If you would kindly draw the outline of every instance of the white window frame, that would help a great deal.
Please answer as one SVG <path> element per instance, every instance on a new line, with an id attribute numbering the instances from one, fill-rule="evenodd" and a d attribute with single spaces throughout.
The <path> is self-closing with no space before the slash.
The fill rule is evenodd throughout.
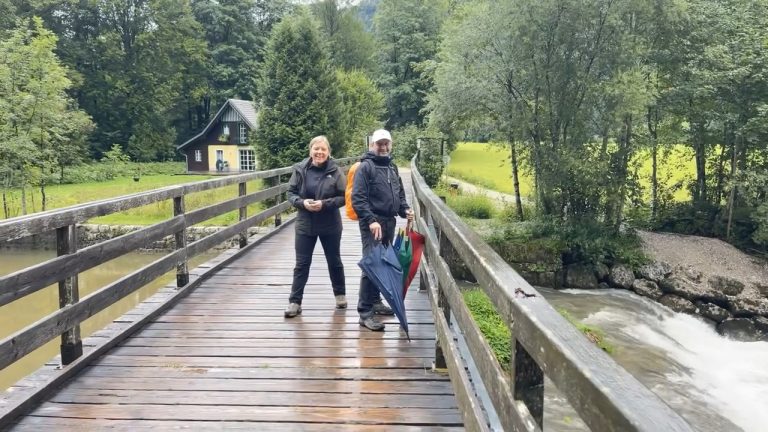
<path id="1" fill-rule="evenodd" d="M 243 144 L 247 143 L 247 128 L 245 124 L 243 123 L 239 123 L 239 131 L 240 143 Z"/>
<path id="2" fill-rule="evenodd" d="M 194 158 L 195 162 L 202 162 L 202 151 L 199 149 L 195 150 L 194 151 Z"/>
<path id="3" fill-rule="evenodd" d="M 239 149 L 239 163 L 240 171 L 256 171 L 256 162 L 255 151 L 252 149 Z"/>

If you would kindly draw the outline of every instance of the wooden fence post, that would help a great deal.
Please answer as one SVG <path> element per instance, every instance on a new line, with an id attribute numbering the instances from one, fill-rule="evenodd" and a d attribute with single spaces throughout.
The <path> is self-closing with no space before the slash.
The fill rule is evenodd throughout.
<path id="1" fill-rule="evenodd" d="M 62 365 L 68 365 L 83 354 L 83 350 L 79 323 L 72 328 L 62 333 L 60 350 Z M 57 253 L 58 256 L 70 254 L 77 251 L 77 236 L 76 225 L 70 225 L 56 229 Z M 63 280 L 59 281 L 59 302 L 60 308 L 79 302 L 79 298 L 78 275 L 76 274 Z"/>
<path id="2" fill-rule="evenodd" d="M 540 367 L 520 343 L 515 339 L 513 331 L 512 343 L 513 349 L 511 362 L 513 378 L 513 391 L 514 399 L 522 401 L 526 406 L 540 428 L 543 428 L 544 382 L 544 374 Z"/>
<path id="3" fill-rule="evenodd" d="M 188 263 L 186 257 L 185 260 L 177 265 L 177 272 L 176 276 L 177 282 L 177 287 L 183 287 L 189 283 Z M 176 250 L 182 249 L 186 248 L 187 243 L 186 232 L 186 223 L 181 230 L 175 233 L 175 246 Z M 174 207 L 173 205 L 174 216 L 184 215 L 185 211 L 184 195 L 174 197 Z"/>
<path id="4" fill-rule="evenodd" d="M 242 248 L 246 246 L 248 240 L 247 228 L 240 233 L 239 238 L 239 247 Z M 245 205 L 239 208 L 239 221 L 243 221 L 247 219 L 247 207 Z M 242 197 L 246 195 L 246 190 L 247 190 L 245 181 L 238 184 L 238 188 L 239 196 Z"/>

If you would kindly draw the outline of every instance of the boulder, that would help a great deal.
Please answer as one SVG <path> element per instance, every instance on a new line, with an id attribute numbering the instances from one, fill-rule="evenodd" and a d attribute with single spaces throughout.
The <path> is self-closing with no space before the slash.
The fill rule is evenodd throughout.
<path id="1" fill-rule="evenodd" d="M 679 267 L 674 271 L 683 275 L 688 279 L 696 283 L 702 282 L 703 273 L 689 266 L 684 267 Z"/>
<path id="2" fill-rule="evenodd" d="M 658 283 L 670 274 L 672 273 L 672 268 L 668 263 L 657 261 L 639 267 L 636 272 L 637 277 Z"/>
<path id="3" fill-rule="evenodd" d="M 751 318 L 755 326 L 756 330 L 762 334 L 762 340 L 768 341 L 768 318 L 760 316 Z"/>
<path id="4" fill-rule="evenodd" d="M 572 264 L 566 267 L 565 284 L 566 287 L 587 289 L 596 289 L 598 286 L 598 281 L 592 266 L 583 264 Z"/>
<path id="5" fill-rule="evenodd" d="M 723 321 L 731 317 L 731 315 L 729 311 L 714 304 L 710 303 L 697 303 L 698 313 L 704 317 L 712 320 L 718 323 Z"/>
<path id="6" fill-rule="evenodd" d="M 701 297 L 702 291 L 701 287 L 697 286 L 695 282 L 681 274 L 673 273 L 672 275 L 660 281 L 659 285 L 664 293 L 674 294 L 681 297 L 691 300 Z"/>
<path id="7" fill-rule="evenodd" d="M 609 284 L 605 282 L 600 282 L 598 285 L 598 289 L 609 289 L 611 288 Z"/>
<path id="8" fill-rule="evenodd" d="M 601 262 L 596 264 L 594 268 L 595 274 L 596 278 L 597 276 L 598 281 L 602 282 L 606 281 L 610 273 L 610 271 L 609 267 L 605 264 Z"/>
<path id="9" fill-rule="evenodd" d="M 731 339 L 739 341 L 750 342 L 759 340 L 761 336 L 758 332 L 753 321 L 746 318 L 729 318 L 718 324 L 717 329 L 718 333 Z"/>
<path id="10" fill-rule="evenodd" d="M 758 292 L 764 297 L 768 298 L 768 283 L 759 282 L 755 282 L 754 284 Z"/>
<path id="11" fill-rule="evenodd" d="M 627 265 L 621 264 L 617 264 L 612 267 L 609 274 L 608 279 L 610 285 L 618 288 L 631 289 L 635 279 L 634 274 L 631 269 Z"/>
<path id="12" fill-rule="evenodd" d="M 757 315 L 768 316 L 768 300 L 764 299 L 738 298 L 729 298 L 729 310 L 734 316 L 741 317 L 749 317 Z"/>
<path id="13" fill-rule="evenodd" d="M 725 294 L 731 296 L 736 296 L 742 293 L 745 287 L 744 283 L 741 282 L 733 278 L 726 276 L 716 276 L 718 275 L 709 277 L 709 286 L 714 290 Z"/>
<path id="14" fill-rule="evenodd" d="M 696 306 L 690 301 L 681 297 L 677 296 L 673 294 L 666 294 L 661 296 L 658 301 L 662 304 L 677 312 L 692 314 L 696 313 Z"/>
<path id="15" fill-rule="evenodd" d="M 633 284 L 632 289 L 638 294 L 650 298 L 654 300 L 658 300 L 663 294 L 663 292 L 658 286 L 655 282 L 649 280 L 643 279 L 636 279 Z"/>

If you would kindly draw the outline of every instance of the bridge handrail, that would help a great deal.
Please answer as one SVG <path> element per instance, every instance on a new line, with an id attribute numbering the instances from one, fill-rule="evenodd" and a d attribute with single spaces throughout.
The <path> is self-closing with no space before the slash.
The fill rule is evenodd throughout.
<path id="1" fill-rule="evenodd" d="M 471 429 L 487 430 L 484 420 L 478 418 L 477 400 L 471 397 L 472 385 L 467 379 L 458 382 L 455 378 L 465 369 L 452 346 L 453 338 L 448 326 L 452 312 L 464 339 L 504 430 L 536 431 L 542 429 L 544 376 L 548 377 L 563 394 L 588 426 L 595 431 L 692 431 L 688 423 L 659 398 L 587 339 L 567 321 L 528 283 L 513 269 L 473 230 L 466 225 L 427 185 L 417 168 L 415 159 L 410 163 L 415 197 L 413 205 L 417 215 L 417 227 L 427 238 L 425 250 L 425 265 L 421 265 L 421 281 L 432 293 L 439 343 L 437 362 L 446 360 L 456 392 L 467 426 L 474 425 Z M 512 333 L 510 375 L 504 372 L 471 316 L 445 258 L 452 255 L 459 257 L 475 277 Z"/>
<path id="2" fill-rule="evenodd" d="M 0 340 L 0 369 L 7 367 L 59 335 L 62 335 L 61 354 L 63 364 L 67 365 L 82 355 L 79 324 L 170 270 L 177 269 L 177 286 L 182 287 L 189 282 L 187 263 L 189 259 L 208 250 L 232 237 L 240 236 L 240 248 L 247 244 L 247 229 L 271 217 L 276 217 L 276 224 L 280 223 L 279 215 L 291 207 L 287 201 L 279 199 L 287 190 L 287 183 L 279 184 L 282 177 L 291 173 L 292 167 L 275 169 L 183 184 L 73 206 L 0 221 L 0 243 L 56 229 L 57 257 L 7 275 L 0 276 L 0 307 L 58 282 L 61 308 L 30 325 Z M 82 249 L 77 248 L 76 225 L 94 217 L 118 212 L 173 198 L 173 214 L 169 219 Z M 176 250 L 163 257 L 80 299 L 78 287 L 78 275 L 82 272 L 173 234 L 176 240 Z M 184 199 L 187 194 L 234 185 L 239 184 L 239 196 L 193 211 L 185 212 Z M 187 245 L 186 228 L 225 213 L 240 209 L 239 222 Z M 274 178 L 277 185 L 250 193 L 246 193 L 246 183 L 253 180 Z M 248 205 L 271 198 L 277 198 L 277 204 L 249 217 L 246 210 Z M 345 158 L 336 160 L 343 169 L 358 159 Z"/>

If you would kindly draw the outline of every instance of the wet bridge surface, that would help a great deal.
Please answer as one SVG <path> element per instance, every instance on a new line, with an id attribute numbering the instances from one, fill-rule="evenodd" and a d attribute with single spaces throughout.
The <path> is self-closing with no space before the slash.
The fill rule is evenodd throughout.
<path id="1" fill-rule="evenodd" d="M 282 317 L 290 290 L 294 260 L 294 228 L 287 227 L 218 271 L 178 303 L 83 370 L 9 429 L 15 431 L 66 430 L 210 430 L 214 429 L 331 431 L 348 430 L 422 431 L 462 430 L 462 421 L 448 376 L 431 370 L 435 351 L 435 331 L 429 298 L 414 285 L 406 299 L 412 342 L 408 342 L 394 317 L 386 317 L 387 329 L 381 334 L 360 328 L 355 307 L 358 296 L 361 247 L 357 223 L 345 219 L 342 250 L 350 309 L 336 310 L 322 248 L 317 244 L 300 317 L 289 319 Z"/>

